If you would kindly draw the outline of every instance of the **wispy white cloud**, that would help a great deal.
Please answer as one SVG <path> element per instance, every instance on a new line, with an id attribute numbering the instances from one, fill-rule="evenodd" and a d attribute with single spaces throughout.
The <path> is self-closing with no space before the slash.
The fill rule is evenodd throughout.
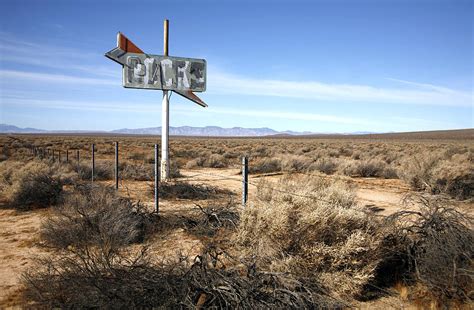
<path id="1" fill-rule="evenodd" d="M 463 127 L 455 123 L 451 122 L 433 120 L 424 118 L 414 117 L 391 117 L 390 119 L 394 121 L 394 123 L 395 123 L 402 126 L 407 126 L 411 127 L 416 126 L 423 126 L 423 128 L 459 128 Z"/>
<path id="2" fill-rule="evenodd" d="M 376 87 L 367 85 L 347 84 L 333 84 L 317 81 L 303 81 L 260 79 L 230 74 L 210 69 L 208 75 L 208 90 L 213 93 L 230 94 L 238 94 L 295 98 L 300 98 L 316 100 L 348 102 L 381 103 L 432 105 L 447 106 L 472 107 L 473 103 L 472 93 L 468 92 L 453 90 L 448 88 L 425 84 L 403 81 L 407 84 L 410 84 L 411 89 L 399 88 Z M 403 80 L 396 80 L 399 82 Z"/>
<path id="3" fill-rule="evenodd" d="M 10 81 L 13 80 L 22 80 L 20 81 L 28 80 L 37 82 L 48 83 L 52 82 L 57 83 L 73 84 L 92 85 L 113 85 L 115 86 L 120 85 L 119 79 L 110 79 L 96 78 L 80 77 L 68 75 L 42 73 L 21 71 L 11 70 L 0 70 L 0 80 Z"/>
<path id="4" fill-rule="evenodd" d="M 451 93 L 455 94 L 456 92 L 455 90 L 449 89 L 450 88 L 435 85 L 426 83 L 421 83 L 410 81 L 400 79 L 392 78 L 385 78 L 388 80 L 408 85 L 418 87 L 416 88 L 426 89 L 438 92 Z"/>
<path id="5" fill-rule="evenodd" d="M 231 109 L 211 108 L 207 111 L 208 113 L 223 114 L 237 116 L 241 116 L 254 117 L 263 119 L 272 118 L 290 120 L 315 121 L 319 121 L 332 123 L 353 124 L 357 124 L 366 125 L 374 122 L 364 119 L 323 114 L 311 113 L 300 113 L 294 112 L 273 110 L 269 111 L 270 110 L 247 109 L 243 110 Z"/>
<path id="6" fill-rule="evenodd" d="M 102 54 L 58 46 L 54 46 L 45 44 L 40 44 L 16 39 L 5 33 L 0 33 L 0 61 L 4 64 L 10 63 L 32 65 L 47 68 L 72 71 L 76 71 L 87 74 L 99 76 L 105 76 L 110 77 L 117 76 L 119 70 L 112 70 L 110 66 L 100 65 L 87 65 L 99 59 L 104 58 Z"/>
<path id="7" fill-rule="evenodd" d="M 349 84 L 335 84 L 322 81 L 308 81 L 265 79 L 258 79 L 253 77 L 231 74 L 211 66 L 208 70 L 208 93 L 232 95 L 248 95 L 307 99 L 315 101 L 349 102 L 382 104 L 419 105 L 463 107 L 473 107 L 473 92 L 456 90 L 445 87 L 393 78 L 387 79 L 400 84 L 404 87 L 377 87 L 369 85 Z M 48 46 L 32 42 L 22 41 L 0 32 L 0 58 L 2 62 L 12 62 L 59 69 L 60 74 L 46 73 L 40 73 L 33 69 L 29 71 L 0 70 L 0 78 L 17 79 L 25 79 L 37 82 L 72 83 L 90 85 L 120 85 L 120 69 L 114 70 L 111 66 L 90 64 L 103 55 L 55 46 Z"/>
<path id="8" fill-rule="evenodd" d="M 20 106 L 47 109 L 78 110 L 85 111 L 103 111 L 116 112 L 139 113 L 161 113 L 161 106 L 153 102 L 133 103 L 121 101 L 106 102 L 106 101 L 95 102 L 91 101 L 59 100 L 35 99 L 22 97 L 17 95 L 5 96 L 3 99 L 3 104 L 17 107 Z M 214 108 L 212 107 L 205 110 L 206 115 L 211 114 L 242 116 L 261 119 L 276 119 L 289 120 L 316 121 L 334 123 L 363 125 L 376 124 L 369 120 L 357 118 L 344 117 L 333 115 L 310 113 L 300 113 L 274 110 L 268 111 L 253 109 L 240 110 L 236 109 Z M 196 115 L 192 105 L 173 105 L 172 109 L 172 113 Z"/>

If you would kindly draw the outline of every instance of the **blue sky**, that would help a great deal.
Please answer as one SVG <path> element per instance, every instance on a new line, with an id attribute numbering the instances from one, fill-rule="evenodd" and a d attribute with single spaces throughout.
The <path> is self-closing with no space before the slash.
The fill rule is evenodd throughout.
<path id="1" fill-rule="evenodd" d="M 322 1 L 108 1 L 66 0 L 48 1 L 5 0 L 0 3 L 0 122 L 26 127 L 73 130 L 77 129 L 96 130 L 161 126 L 161 91 L 126 89 L 122 87 L 120 66 L 104 57 L 104 53 L 116 46 L 116 32 L 121 31 L 148 54 L 163 54 L 163 19 L 170 19 L 170 55 L 206 59 L 208 64 L 207 91 L 198 95 L 210 106 L 205 109 L 174 94 L 171 98 L 170 125 L 175 126 L 268 127 L 278 130 L 329 132 L 375 131 L 379 132 L 466 128 L 474 127 L 473 96 L 474 14 L 473 1 L 436 0 Z"/>

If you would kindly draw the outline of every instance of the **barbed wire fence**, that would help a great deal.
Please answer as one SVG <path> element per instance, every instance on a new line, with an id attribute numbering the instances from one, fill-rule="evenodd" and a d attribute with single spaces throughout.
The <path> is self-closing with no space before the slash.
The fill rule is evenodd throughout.
<path id="1" fill-rule="evenodd" d="M 262 176 L 282 174 L 284 172 L 277 172 L 273 174 L 254 175 L 253 179 L 249 181 L 249 159 L 252 156 L 242 156 L 240 162 L 227 164 L 225 168 L 230 169 L 238 169 L 240 170 L 235 177 L 218 173 L 193 170 L 193 174 L 184 176 L 175 180 L 187 180 L 195 182 L 199 182 L 195 177 L 212 177 L 212 181 L 227 180 L 241 183 L 241 203 L 242 207 L 246 207 L 249 199 L 249 186 L 270 190 L 273 192 L 330 203 L 331 202 L 322 198 L 311 195 L 307 195 L 289 191 L 277 186 L 271 186 L 263 182 L 255 183 L 253 180 Z M 97 182 L 96 167 L 96 153 L 98 150 L 95 143 L 90 144 L 90 155 L 82 149 L 68 149 L 64 150 L 32 145 L 29 147 L 32 157 L 42 160 L 48 160 L 54 163 L 64 164 L 69 164 L 79 172 L 81 164 L 84 160 L 89 160 L 91 173 L 90 178 L 90 182 Z M 143 195 L 144 193 L 149 194 L 153 188 L 154 211 L 159 213 L 159 203 L 160 195 L 159 190 L 160 178 L 158 150 L 158 144 L 154 144 L 154 152 L 150 151 L 150 155 L 154 153 L 153 166 L 153 180 L 145 181 L 146 188 L 136 188 L 130 181 L 123 178 L 121 174 L 120 163 L 119 142 L 113 142 L 114 153 L 113 180 L 113 185 L 116 190 L 122 188 L 130 197 L 132 193 Z M 144 185 L 142 180 L 140 184 Z M 240 174 L 240 178 L 236 176 Z"/>

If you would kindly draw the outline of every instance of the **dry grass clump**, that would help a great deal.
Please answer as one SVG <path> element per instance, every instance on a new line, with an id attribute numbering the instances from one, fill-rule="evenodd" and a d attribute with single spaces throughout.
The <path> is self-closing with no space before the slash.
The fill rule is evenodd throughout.
<path id="1" fill-rule="evenodd" d="M 260 173 L 270 173 L 277 172 L 281 171 L 282 167 L 280 158 L 273 157 L 271 158 L 260 158 L 256 160 L 251 160 L 249 164 L 249 173 L 253 174 Z"/>
<path id="2" fill-rule="evenodd" d="M 332 158 L 328 157 L 324 157 L 326 158 L 320 158 L 310 165 L 308 169 L 310 171 L 319 171 L 329 175 L 332 174 L 336 172 L 338 168 L 338 164 L 336 160 Z"/>
<path id="3" fill-rule="evenodd" d="M 63 249 L 69 246 L 80 248 L 90 244 L 95 245 L 107 242 L 107 247 L 118 247 L 136 242 L 142 241 L 151 228 L 151 218 L 139 204 L 134 204 L 130 200 L 119 197 L 113 189 L 97 184 L 83 184 L 75 187 L 72 193 L 67 194 L 61 205 L 53 209 L 53 215 L 42 224 L 41 235 L 42 239 L 50 246 Z"/>
<path id="4" fill-rule="evenodd" d="M 356 296 L 360 295 L 367 284 L 375 278 L 378 266 L 391 255 L 385 251 L 385 239 L 387 234 L 378 219 L 357 208 L 353 191 L 341 183 L 330 183 L 312 176 L 301 182 L 294 179 L 281 179 L 277 185 L 263 182 L 259 184 L 258 193 L 259 201 L 242 211 L 237 240 L 245 247 L 255 250 L 259 257 L 274 271 L 283 271 L 302 276 L 307 276 L 317 279 L 323 272 L 332 274 L 333 289 L 340 294 Z"/>
<path id="5" fill-rule="evenodd" d="M 452 197 L 460 200 L 469 199 L 474 197 L 474 158 L 470 153 L 456 154 L 451 157 L 446 158 L 444 154 L 435 154 L 423 156 L 416 156 L 411 159 L 404 162 L 400 173 L 403 179 L 407 181 L 413 189 L 421 191 L 427 191 L 433 194 L 446 194 Z"/>
<path id="6" fill-rule="evenodd" d="M 224 168 L 228 166 L 227 158 L 220 154 L 212 154 L 207 157 L 197 157 L 190 160 L 186 163 L 186 168 L 188 169 L 192 169 L 198 167 L 222 168 Z"/>
<path id="7" fill-rule="evenodd" d="M 134 164 L 127 162 L 120 166 L 119 174 L 121 178 L 125 180 L 146 181 L 150 181 L 154 179 L 154 164 Z"/>
<path id="8" fill-rule="evenodd" d="M 412 280 L 422 284 L 429 293 L 429 298 L 437 300 L 442 304 L 447 306 L 453 301 L 460 301 L 467 302 L 473 300 L 474 281 L 473 277 L 474 271 L 473 261 L 474 257 L 474 223 L 472 217 L 459 211 L 450 205 L 447 201 L 432 197 L 417 196 L 407 199 L 407 209 L 391 215 L 390 219 L 396 222 L 405 239 L 406 249 L 409 259 L 409 274 Z"/>
<path id="9" fill-rule="evenodd" d="M 230 191 L 212 186 L 203 185 L 190 183 L 181 181 L 175 182 L 160 182 L 158 189 L 158 194 L 160 198 L 169 199 L 192 199 L 201 200 L 219 197 L 224 196 L 229 196 L 234 194 Z M 153 185 L 150 185 L 150 193 L 153 194 L 154 193 L 154 189 Z"/>
<path id="10" fill-rule="evenodd" d="M 20 210 L 28 210 L 36 207 L 41 208 L 56 204 L 59 200 L 63 185 L 60 175 L 57 174 L 53 167 L 49 166 L 43 162 L 33 161 L 26 164 L 6 161 L 0 164 L 0 171 L 2 176 L 0 180 L 1 186 L 0 185 L 1 192 L 8 200 L 10 206 Z"/>
<path id="11" fill-rule="evenodd" d="M 0 192 L 4 193 L 2 194 L 6 196 L 6 192 L 12 185 L 13 180 L 12 179 L 13 175 L 24 166 L 24 163 L 19 161 L 13 161 L 10 160 L 6 161 L 0 162 Z"/>
<path id="12" fill-rule="evenodd" d="M 102 161 L 104 160 L 95 162 L 94 173 L 94 180 L 109 180 L 113 178 L 114 174 L 114 165 L 112 161 Z M 92 171 L 91 162 L 83 162 L 78 165 L 77 170 L 79 177 L 83 180 L 90 180 L 92 177 Z"/>
<path id="13" fill-rule="evenodd" d="M 474 198 L 474 155 L 467 153 L 465 154 L 456 154 L 451 157 L 451 159 L 446 159 L 439 162 L 434 168 L 432 174 L 434 176 L 432 179 L 432 186 L 431 191 L 434 193 L 446 193 L 452 197 L 460 200 Z"/>
<path id="14" fill-rule="evenodd" d="M 308 167 L 311 165 L 312 161 L 311 159 L 305 156 L 301 155 L 284 155 L 286 156 L 282 156 L 281 162 L 281 166 L 283 171 L 292 172 L 303 172 L 307 171 Z"/>
<path id="15" fill-rule="evenodd" d="M 205 162 L 205 159 L 202 157 L 197 157 L 187 162 L 185 166 L 188 169 L 192 169 L 198 167 L 203 167 Z"/>
<path id="16" fill-rule="evenodd" d="M 378 159 L 371 159 L 367 160 L 351 160 L 347 161 L 343 164 L 341 168 L 341 172 L 346 175 L 354 177 L 373 177 L 396 178 L 397 176 L 396 171 L 392 168 L 388 166 L 386 162 Z"/>

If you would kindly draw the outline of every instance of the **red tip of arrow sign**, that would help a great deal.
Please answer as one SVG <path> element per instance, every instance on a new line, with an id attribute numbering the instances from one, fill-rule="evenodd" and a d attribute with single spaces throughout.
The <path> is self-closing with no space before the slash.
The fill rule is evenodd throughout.
<path id="1" fill-rule="evenodd" d="M 117 35 L 117 47 L 121 49 L 126 52 L 137 53 L 143 53 L 141 54 L 145 53 L 139 48 L 123 34 L 119 32 Z"/>

